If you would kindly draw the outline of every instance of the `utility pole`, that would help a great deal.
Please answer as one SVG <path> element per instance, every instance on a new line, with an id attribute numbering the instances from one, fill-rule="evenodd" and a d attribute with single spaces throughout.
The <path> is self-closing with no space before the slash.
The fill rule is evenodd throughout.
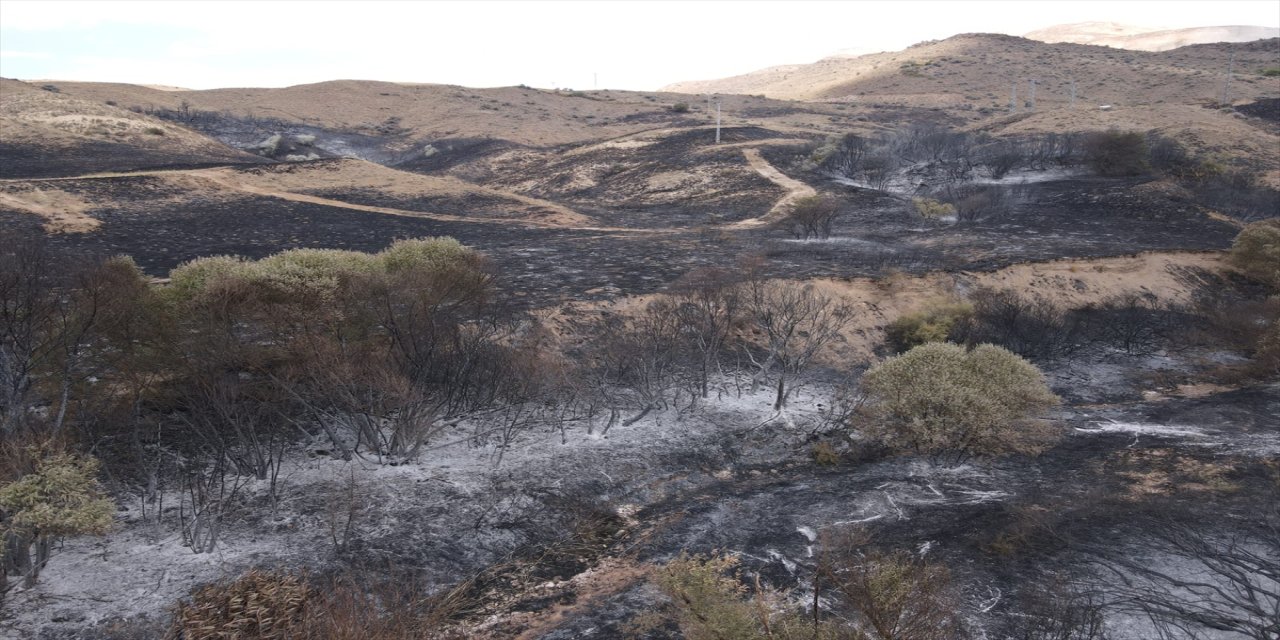
<path id="1" fill-rule="evenodd" d="M 1016 114 L 1018 109 L 1017 106 L 1017 83 L 1015 80 L 1011 85 L 1011 96 L 1009 106 L 1010 114 Z"/>
<path id="2" fill-rule="evenodd" d="M 1029 79 L 1029 98 L 1028 103 L 1029 111 L 1034 111 L 1035 107 L 1036 79 Z"/>
<path id="3" fill-rule="evenodd" d="M 721 104 L 719 98 L 716 101 L 716 130 L 715 143 L 719 145 L 721 138 Z"/>
<path id="4" fill-rule="evenodd" d="M 1074 79 L 1070 80 L 1070 108 L 1074 109 L 1076 101 L 1076 83 Z"/>
<path id="5" fill-rule="evenodd" d="M 1223 86 L 1220 104 L 1225 106 L 1230 104 L 1229 99 L 1229 88 L 1231 77 L 1233 72 L 1234 54 L 1234 49 L 1232 49 L 1230 54 L 1228 67 Z"/>

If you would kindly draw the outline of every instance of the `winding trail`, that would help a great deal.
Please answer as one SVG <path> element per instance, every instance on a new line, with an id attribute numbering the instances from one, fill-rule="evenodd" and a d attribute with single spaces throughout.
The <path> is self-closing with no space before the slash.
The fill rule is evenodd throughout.
<path id="1" fill-rule="evenodd" d="M 813 187 L 785 175 L 761 156 L 758 148 L 743 149 L 743 154 L 752 168 L 765 178 L 787 190 L 787 194 L 777 201 L 765 215 L 755 218 L 740 221 L 727 226 L 727 228 L 738 229 L 758 228 L 772 223 L 784 217 L 792 204 L 802 198 L 814 196 L 818 193 Z"/>
<path id="2" fill-rule="evenodd" d="M 255 185 L 234 178 L 234 171 L 224 167 L 197 169 L 173 169 L 115 173 L 102 173 L 48 178 L 4 179 L 0 183 L 46 183 L 81 180 L 145 176 L 185 176 L 205 181 L 225 189 L 265 197 L 364 212 L 405 217 L 421 218 L 450 222 L 519 226 L 531 228 L 643 235 L 663 235 L 677 233 L 678 229 L 613 227 L 585 224 L 581 222 L 589 219 L 560 205 L 517 194 L 509 194 L 489 188 L 476 186 L 477 191 L 499 194 L 527 205 L 552 208 L 558 212 L 568 211 L 573 214 L 572 223 L 522 219 L 477 217 L 408 210 L 389 207 L 360 204 Z"/>

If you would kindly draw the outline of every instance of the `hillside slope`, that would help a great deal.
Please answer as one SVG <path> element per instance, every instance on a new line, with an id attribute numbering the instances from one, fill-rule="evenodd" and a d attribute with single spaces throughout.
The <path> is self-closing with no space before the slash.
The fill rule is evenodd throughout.
<path id="1" fill-rule="evenodd" d="M 115 171 L 166 166 L 223 163 L 252 162 L 259 159 L 189 129 L 101 101 L 81 99 L 14 80 L 0 79 L 0 178 L 70 175 L 95 171 Z"/>
<path id="2" fill-rule="evenodd" d="M 668 85 L 665 90 L 689 93 L 735 93 L 758 94 L 780 99 L 870 102 L 983 109 L 1007 109 L 1012 81 L 1020 82 L 1019 98 L 1026 99 L 1028 80 L 1037 79 L 1037 106 L 1070 104 L 1070 85 L 1075 79 L 1078 103 L 1111 104 L 1203 103 L 1219 98 L 1229 58 L 1234 52 L 1233 97 L 1280 96 L 1280 81 L 1261 75 L 1262 69 L 1280 67 L 1280 38 L 1233 45 L 1221 44 L 1198 45 L 1162 52 L 1123 51 L 1104 47 L 1066 43 L 1050 44 L 1024 38 L 992 34 L 962 34 L 940 41 L 921 43 L 898 52 L 879 53 L 851 58 L 827 58 L 811 64 L 776 67 L 724 79 L 684 82 Z"/>

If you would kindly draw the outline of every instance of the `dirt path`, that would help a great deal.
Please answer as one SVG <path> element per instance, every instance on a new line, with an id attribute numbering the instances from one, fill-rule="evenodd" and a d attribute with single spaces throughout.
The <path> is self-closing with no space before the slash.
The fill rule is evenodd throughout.
<path id="1" fill-rule="evenodd" d="M 678 229 L 642 229 L 532 220 L 474 217 L 406 210 L 395 208 L 351 203 L 339 200 L 269 188 L 234 179 L 234 173 L 223 166 L 203 169 L 177 169 L 114 173 L 100 173 L 66 177 L 0 180 L 0 184 L 9 183 L 54 183 L 63 181 L 144 176 L 186 176 L 206 181 L 228 190 L 291 201 L 379 214 L 430 219 L 439 221 L 517 226 L 545 229 L 557 229 L 643 235 L 658 235 L 676 233 Z M 589 219 L 559 205 L 521 195 L 501 192 L 503 196 L 531 206 L 554 207 L 558 213 L 567 212 L 575 217 L 570 220 L 584 220 Z M 477 190 L 500 195 L 498 191 L 480 186 Z"/>
<path id="2" fill-rule="evenodd" d="M 816 195 L 816 190 L 810 186 L 787 176 L 769 163 L 761 156 L 758 148 L 743 149 L 743 155 L 751 166 L 762 176 L 787 190 L 788 193 L 778 200 L 766 214 L 757 218 L 740 221 L 728 226 L 728 228 L 744 229 L 761 227 L 772 223 L 784 216 L 787 210 L 796 200 Z"/>

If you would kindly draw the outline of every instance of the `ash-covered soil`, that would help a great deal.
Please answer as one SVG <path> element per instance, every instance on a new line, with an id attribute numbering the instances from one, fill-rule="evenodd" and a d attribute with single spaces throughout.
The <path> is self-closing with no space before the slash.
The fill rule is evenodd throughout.
<path id="1" fill-rule="evenodd" d="M 28 144 L 16 144 L 0 141 L 0 179 L 49 178 L 76 176 L 102 172 L 121 172 L 157 169 L 187 169 L 226 165 L 230 162 L 251 164 L 259 161 L 248 155 L 217 155 L 146 149 L 132 145 L 102 141 L 85 141 L 69 146 L 39 146 Z"/>
<path id="2" fill-rule="evenodd" d="M 1127 528 L 1132 516 L 1158 509 L 1219 522 L 1250 518 L 1270 490 L 1265 465 L 1280 452 L 1280 388 L 1273 386 L 1148 402 L 1106 405 L 1070 402 L 1055 415 L 1067 437 L 1044 455 L 950 465 L 915 458 L 853 457 L 834 467 L 817 467 L 810 458 L 811 434 L 827 423 L 835 387 L 817 381 L 801 391 L 785 416 L 771 411 L 771 390 L 750 393 L 748 380 L 725 378 L 707 402 L 694 410 L 662 411 L 601 437 L 587 435 L 584 425 L 528 431 L 498 459 L 494 440 L 467 436 L 487 430 L 484 416 L 459 423 L 416 461 L 391 467 L 371 461 L 340 462 L 323 454 L 319 445 L 291 452 L 282 474 L 280 499 L 271 507 L 261 481 L 247 487 L 227 523 L 217 557 L 191 554 L 177 539 L 174 506 L 155 524 L 157 505 L 125 500 L 122 529 L 106 539 L 72 539 L 55 555 L 36 589 L 13 594 L 15 616 L 4 623 L 22 638 L 115 637 L 104 631 L 124 618 L 143 628 L 159 628 L 134 615 L 153 615 L 192 586 L 256 565 L 394 567 L 427 587 L 442 588 L 472 577 L 475 605 L 461 621 L 496 637 L 511 637 L 537 623 L 541 638 L 615 638 L 637 616 L 662 605 L 663 598 L 632 566 L 671 559 L 682 552 L 737 554 L 745 574 L 809 599 L 820 534 L 856 525 L 868 528 L 877 544 L 909 550 L 952 567 L 970 630 L 996 638 L 1018 620 L 1020 598 L 1046 575 L 1072 574 L 1085 583 L 1099 579 L 1076 548 L 1122 549 L 1142 534 Z M 348 543 L 339 551 L 329 536 L 334 498 L 353 490 L 362 505 Z M 1054 536 L 1024 531 L 1028 512 L 1049 517 Z M 1140 395 L 1142 363 L 1132 359 L 1126 390 Z M 1169 367 L 1192 368 L 1199 354 L 1166 360 Z M 647 638 L 680 638 L 670 625 L 650 632 Z M 1099 353 L 1069 364 L 1078 369 L 1107 354 Z M 555 603 L 558 614 L 549 621 L 537 617 Z M 592 581 L 613 575 L 607 589 Z"/>
<path id="3" fill-rule="evenodd" d="M 726 229 L 730 216 L 702 222 L 696 208 L 676 209 L 665 218 L 660 207 L 641 212 L 599 204 L 578 210 L 609 231 L 531 226 L 516 220 L 470 222 L 368 212 L 236 192 L 191 196 L 179 185 L 152 175 L 57 181 L 57 188 L 97 205 L 86 213 L 102 224 L 90 233 L 51 235 L 51 245 L 77 255 L 131 254 L 143 269 L 158 277 L 184 261 L 201 256 L 230 254 L 258 258 L 287 248 L 308 247 L 378 251 L 397 238 L 448 235 L 487 254 L 507 285 L 530 304 L 656 292 L 693 268 L 710 265 L 731 267 L 747 256 L 765 256 L 768 272 L 783 278 L 873 276 L 891 268 L 915 273 L 931 270 L 991 270 L 1014 263 L 1072 257 L 1102 257 L 1160 250 L 1214 250 L 1228 248 L 1237 229 L 1207 216 L 1199 207 L 1152 188 L 1141 179 L 1073 179 L 1022 185 L 1012 211 L 995 218 L 949 224 L 924 220 L 910 211 L 910 199 L 831 183 L 818 185 L 839 200 L 844 213 L 828 239 L 801 241 L 773 229 Z M 480 218 L 503 218 L 498 200 L 479 194 L 411 198 L 383 195 L 368 189 L 316 188 L 313 193 L 335 201 Z M 760 178 L 769 187 L 735 196 L 755 206 L 748 216 L 764 213 L 781 189 Z M 0 210 L 5 225 L 32 226 L 39 220 L 28 213 Z"/>

